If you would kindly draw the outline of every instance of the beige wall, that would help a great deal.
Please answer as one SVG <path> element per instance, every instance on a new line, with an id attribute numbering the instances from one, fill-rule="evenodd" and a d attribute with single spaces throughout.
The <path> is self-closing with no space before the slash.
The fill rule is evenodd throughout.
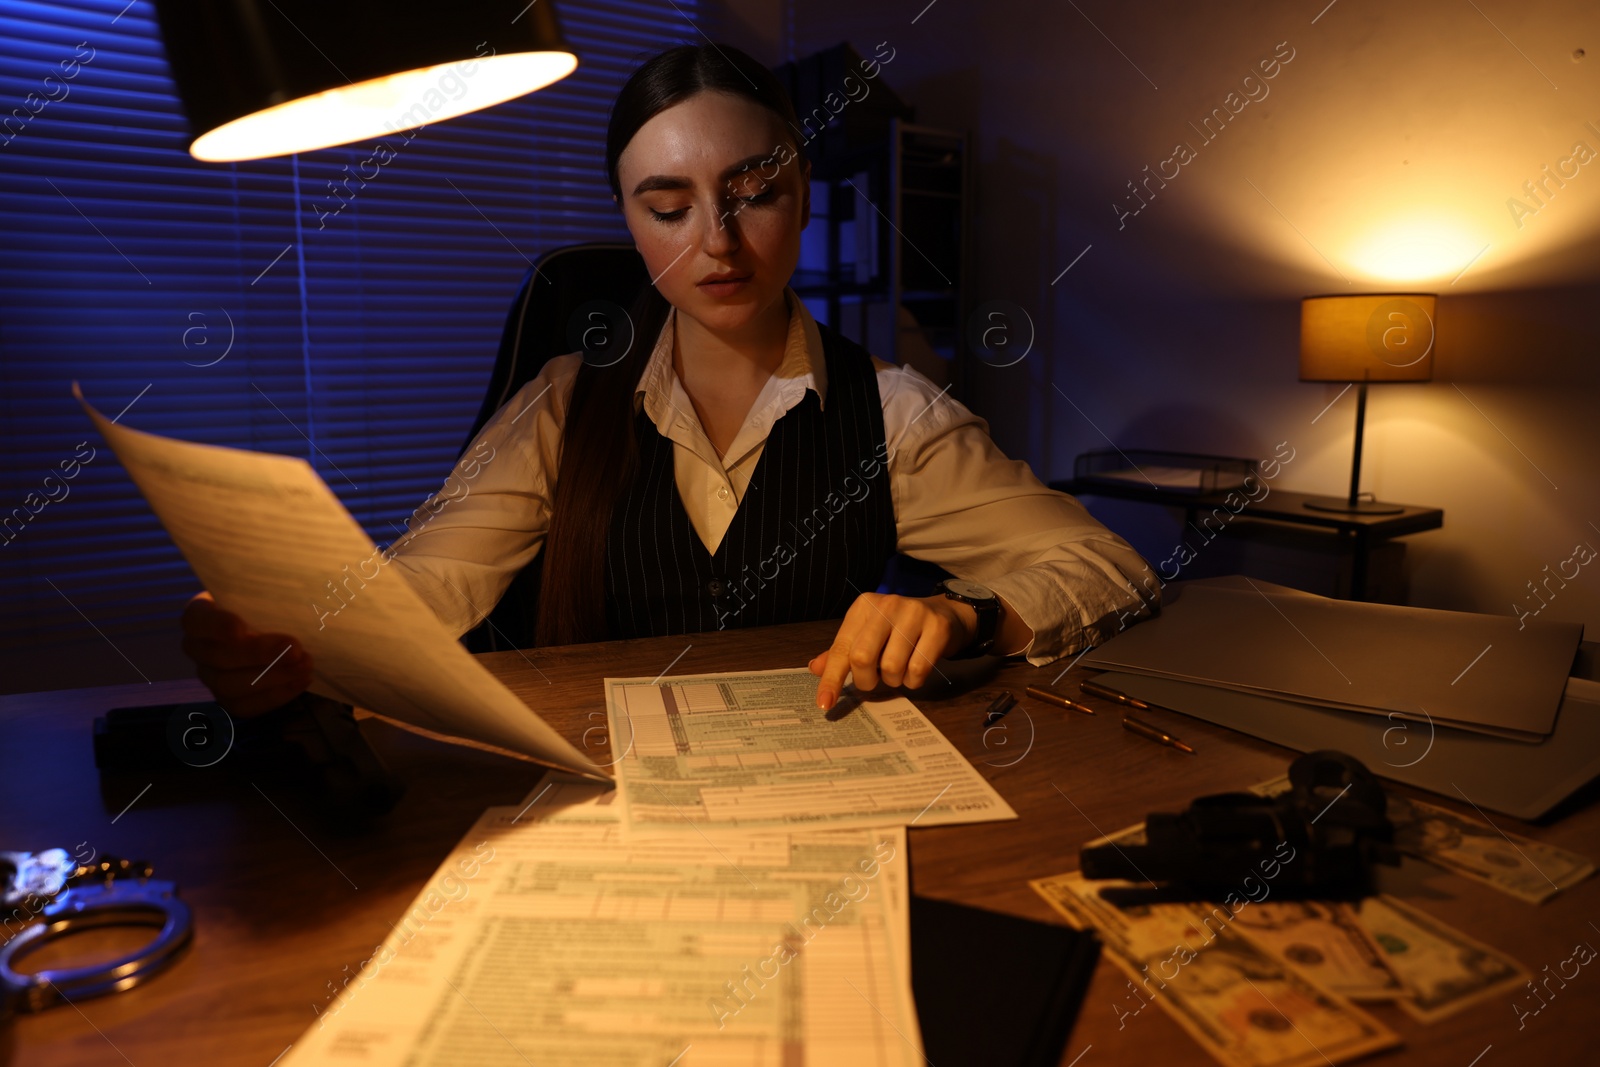
<path id="1" fill-rule="evenodd" d="M 1600 157 L 1535 204 L 1522 188 L 1571 156 L 1578 140 L 1600 154 L 1600 7 L 1589 0 L 1465 4 L 1432 0 L 1403 5 L 1343 0 L 1317 15 L 1321 4 L 1114 4 L 1042 5 L 1011 0 L 940 0 L 910 24 L 918 6 L 824 2 L 781 3 L 776 25 L 791 25 L 799 56 L 847 38 L 861 51 L 888 40 L 897 52 L 883 77 L 918 106 L 921 122 L 969 128 L 977 138 L 977 299 L 1008 299 L 1028 310 L 1039 331 L 1035 352 L 1014 368 L 977 367 L 967 397 L 1009 452 L 1028 458 L 1043 477 L 1067 477 L 1076 453 L 1107 443 L 1267 456 L 1281 440 L 1297 449 L 1281 486 L 1336 495 L 1347 488 L 1354 392 L 1313 422 L 1341 387 L 1297 382 L 1298 298 L 1314 293 L 1409 290 L 1439 292 L 1436 380 L 1372 389 L 1363 487 L 1384 499 L 1444 507 L 1446 528 L 1411 538 L 1407 563 L 1412 604 L 1511 613 L 1514 603 L 1535 607 L 1525 584 L 1551 574 L 1580 541 L 1600 548 L 1600 326 Z M 1540 617 L 1600 623 L 1600 561 L 1556 591 Z M 1135 216 L 1125 182 L 1156 169 L 1185 141 L 1194 154 Z M 1211 141 L 1188 125 L 1230 105 L 1238 111 Z M 1280 55 L 1270 81 L 1256 66 Z M 1511 196 L 1537 210 L 1509 210 Z"/>

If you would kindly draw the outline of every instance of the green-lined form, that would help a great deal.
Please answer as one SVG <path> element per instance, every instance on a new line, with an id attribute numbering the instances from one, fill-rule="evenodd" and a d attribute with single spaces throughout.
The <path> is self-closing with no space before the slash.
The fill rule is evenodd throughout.
<path id="1" fill-rule="evenodd" d="M 898 824 L 924 826 L 1017 818 L 1014 811 L 909 699 L 866 701 L 835 722 L 814 706 L 818 678 L 804 668 L 786 670 L 648 678 L 606 679 L 608 715 L 625 820 L 630 828 L 665 828 L 693 824 L 730 827 L 845 826 Z"/>

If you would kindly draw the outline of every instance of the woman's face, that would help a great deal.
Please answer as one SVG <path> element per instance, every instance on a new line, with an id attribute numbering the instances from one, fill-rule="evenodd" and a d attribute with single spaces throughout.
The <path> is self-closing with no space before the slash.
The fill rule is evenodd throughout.
<path id="1" fill-rule="evenodd" d="M 655 115 L 637 131 L 619 158 L 618 173 L 625 219 L 657 289 L 673 306 L 713 331 L 738 332 L 781 298 L 799 259 L 800 233 L 809 220 L 809 170 L 801 168 L 789 134 L 778 115 L 740 96 L 705 90 Z M 714 288 L 704 283 L 709 276 L 731 274 L 747 280 Z"/>

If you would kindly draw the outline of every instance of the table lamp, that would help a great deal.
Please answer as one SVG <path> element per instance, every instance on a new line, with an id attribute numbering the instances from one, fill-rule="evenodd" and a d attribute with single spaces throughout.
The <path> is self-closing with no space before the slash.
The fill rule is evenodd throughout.
<path id="1" fill-rule="evenodd" d="M 351 143 L 439 121 L 504 102 L 557 81 L 576 69 L 578 58 L 562 36 L 551 0 L 481 0 L 452 4 L 416 0 L 154 0 L 168 61 L 191 127 L 190 153 L 201 161 L 222 162 L 264 158 Z"/>
<path id="2" fill-rule="evenodd" d="M 1304 506 L 1315 510 L 1351 514 L 1395 514 L 1404 510 L 1402 506 L 1358 499 L 1368 382 L 1430 381 L 1433 363 L 1435 294 L 1358 294 L 1306 297 L 1302 302 L 1300 357 L 1300 381 L 1355 383 L 1359 385 L 1350 488 L 1348 498 L 1325 497 L 1309 499 Z"/>

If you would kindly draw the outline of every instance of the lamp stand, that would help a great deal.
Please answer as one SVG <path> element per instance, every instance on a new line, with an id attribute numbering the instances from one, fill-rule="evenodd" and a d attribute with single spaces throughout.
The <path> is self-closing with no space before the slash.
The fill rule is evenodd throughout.
<path id="1" fill-rule="evenodd" d="M 1397 514 L 1403 512 L 1403 506 L 1359 499 L 1359 486 L 1368 382 L 1362 379 L 1359 386 L 1349 498 L 1315 497 L 1303 503 L 1306 508 L 1321 511 L 1348 514 L 1379 515 Z"/>

